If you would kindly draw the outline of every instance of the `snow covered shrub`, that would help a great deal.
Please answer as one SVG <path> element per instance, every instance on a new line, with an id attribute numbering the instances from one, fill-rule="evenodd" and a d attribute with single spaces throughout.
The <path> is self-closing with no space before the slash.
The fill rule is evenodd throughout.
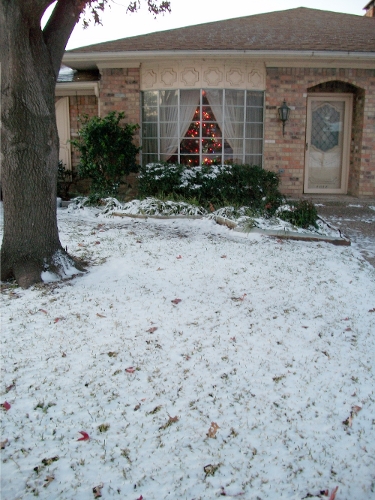
<path id="1" fill-rule="evenodd" d="M 98 117 L 84 118 L 83 125 L 78 134 L 78 139 L 72 140 L 72 144 L 80 152 L 80 162 L 78 166 L 78 173 L 81 178 L 88 178 L 92 179 L 91 193 L 103 197 L 112 196 L 117 193 L 122 177 L 132 172 L 137 172 L 136 156 L 139 150 L 133 143 L 133 136 L 140 126 L 129 124 L 119 124 L 124 117 L 124 113 L 111 112 L 104 118 Z"/>
<path id="2" fill-rule="evenodd" d="M 285 206 L 281 206 L 277 211 L 277 216 L 281 219 L 285 221 L 289 222 L 299 227 L 306 229 L 312 226 L 318 229 L 317 220 L 318 216 L 317 211 L 315 206 L 311 200 L 299 200 L 295 202 L 289 202 L 289 204 Z"/>
<path id="3" fill-rule="evenodd" d="M 273 214 L 284 198 L 278 191 L 279 178 L 275 173 L 267 171 L 257 166 L 243 165 L 205 165 L 191 168 L 183 165 L 175 165 L 158 163 L 150 164 L 140 168 L 139 187 L 140 196 L 160 196 L 161 192 L 164 196 L 180 196 L 186 199 L 195 198 L 202 205 L 207 208 L 212 206 L 216 208 L 228 205 L 233 205 L 237 206 L 244 205 Z"/>

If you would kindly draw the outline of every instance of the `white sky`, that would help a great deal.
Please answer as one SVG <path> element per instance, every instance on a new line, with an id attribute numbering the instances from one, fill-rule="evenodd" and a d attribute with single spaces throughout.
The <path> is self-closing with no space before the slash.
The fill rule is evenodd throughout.
<path id="1" fill-rule="evenodd" d="M 106 41 L 176 28 L 208 22 L 234 18 L 263 13 L 300 7 L 305 7 L 359 15 L 364 15 L 363 7 L 367 4 L 369 0 L 332 0 L 328 2 L 324 0 L 286 0 L 282 2 L 274 0 L 264 0 L 260 2 L 245 0 L 191 0 L 187 1 L 177 0 L 171 0 L 172 13 L 159 16 L 155 19 L 148 13 L 145 0 L 141 0 L 144 6 L 138 14 L 126 14 L 127 0 L 115 0 L 111 8 L 103 14 L 103 26 L 90 27 L 84 31 L 80 22 L 76 27 L 66 48 L 69 49 Z"/>

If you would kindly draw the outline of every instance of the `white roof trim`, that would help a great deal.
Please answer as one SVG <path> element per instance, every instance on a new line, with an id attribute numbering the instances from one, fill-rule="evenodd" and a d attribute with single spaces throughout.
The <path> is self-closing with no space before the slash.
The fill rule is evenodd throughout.
<path id="1" fill-rule="evenodd" d="M 56 96 L 65 96 L 88 95 L 94 95 L 99 98 L 99 82 L 86 81 L 84 82 L 61 82 L 56 84 L 56 88 L 55 93 Z"/>

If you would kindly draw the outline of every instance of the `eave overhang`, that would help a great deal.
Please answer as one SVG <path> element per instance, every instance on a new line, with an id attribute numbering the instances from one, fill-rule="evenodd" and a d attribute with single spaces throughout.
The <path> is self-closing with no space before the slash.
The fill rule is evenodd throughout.
<path id="1" fill-rule="evenodd" d="M 192 50 L 168 50 L 158 51 L 135 51 L 113 52 L 84 52 L 64 53 L 63 64 L 73 69 L 81 70 L 111 68 L 139 67 L 143 62 L 179 59 L 223 59 L 230 58 L 254 60 L 262 60 L 266 67 L 277 67 L 281 66 L 288 67 L 329 67 L 375 69 L 375 52 L 326 51 L 305 51 L 253 50 Z"/>

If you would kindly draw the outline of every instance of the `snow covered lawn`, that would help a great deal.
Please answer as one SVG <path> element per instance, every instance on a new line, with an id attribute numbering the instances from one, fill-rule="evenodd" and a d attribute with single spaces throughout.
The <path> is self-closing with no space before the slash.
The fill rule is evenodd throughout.
<path id="1" fill-rule="evenodd" d="M 71 253 L 86 259 L 92 264 L 86 275 L 63 282 L 50 282 L 27 290 L 4 286 L 1 304 L 2 329 L 1 442 L 1 494 L 3 500 L 34 498 L 51 499 L 184 499 L 191 500 L 220 498 L 273 499 L 333 498 L 337 486 L 336 500 L 367 500 L 375 497 L 375 271 L 353 247 L 338 247 L 331 244 L 283 241 L 256 234 L 237 233 L 208 220 L 159 220 L 95 216 L 95 209 L 58 210 L 61 240 Z"/>

